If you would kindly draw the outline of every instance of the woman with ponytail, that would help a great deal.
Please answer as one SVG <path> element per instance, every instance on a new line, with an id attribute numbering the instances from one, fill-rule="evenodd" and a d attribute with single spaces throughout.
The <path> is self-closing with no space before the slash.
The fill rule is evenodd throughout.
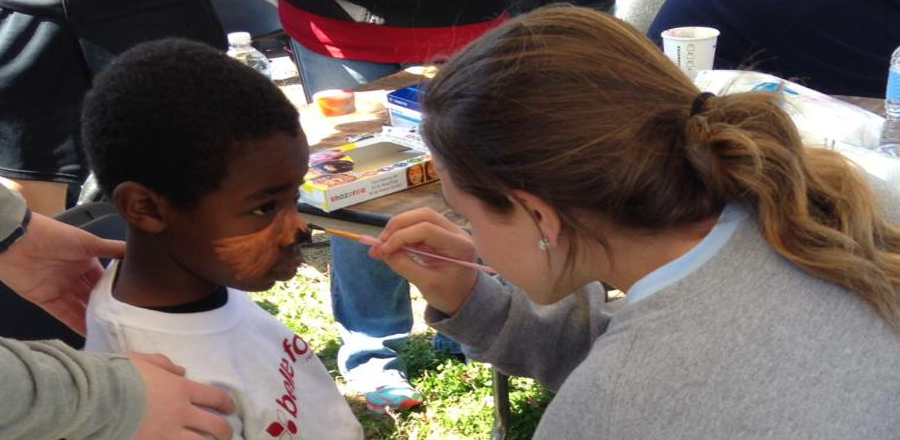
<path id="1" fill-rule="evenodd" d="M 775 94 L 753 93 L 719 96 L 703 93 L 644 36 L 611 16 L 574 7 L 547 7 L 505 23 L 464 49 L 441 69 L 426 93 L 423 132 L 432 151 L 448 205 L 470 222 L 471 236 L 432 210 L 418 209 L 393 218 L 372 253 L 417 285 L 430 304 L 426 317 L 431 325 L 465 344 L 470 357 L 489 362 L 508 373 L 534 377 L 558 391 L 534 437 L 540 439 L 896 439 L 900 429 L 900 233 L 900 196 L 834 152 L 806 147 Z M 502 275 L 505 283 L 448 262 L 414 262 L 401 246 L 426 247 L 443 254 L 472 261 L 478 256 Z M 624 300 L 606 304 L 601 282 L 627 292 Z"/>

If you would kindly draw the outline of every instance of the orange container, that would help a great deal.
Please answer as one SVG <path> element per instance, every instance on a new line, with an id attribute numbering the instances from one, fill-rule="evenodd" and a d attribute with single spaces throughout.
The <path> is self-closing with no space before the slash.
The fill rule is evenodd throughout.
<path id="1" fill-rule="evenodd" d="M 324 90 L 314 94 L 313 99 L 324 116 L 328 117 L 344 115 L 355 112 L 355 97 L 353 91 L 347 90 L 332 89 L 330 90 Z"/>

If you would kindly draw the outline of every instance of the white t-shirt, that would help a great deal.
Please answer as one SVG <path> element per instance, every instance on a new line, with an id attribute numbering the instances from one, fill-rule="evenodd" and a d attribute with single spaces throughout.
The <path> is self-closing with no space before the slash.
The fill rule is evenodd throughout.
<path id="1" fill-rule="evenodd" d="M 186 369 L 186 377 L 222 389 L 231 394 L 239 409 L 229 420 L 234 429 L 234 439 L 324 440 L 362 440 L 363 431 L 332 379 L 311 348 L 298 336 L 257 305 L 242 291 L 228 289 L 228 302 L 223 306 L 209 311 L 194 313 L 166 313 L 132 306 L 116 300 L 111 293 L 118 262 L 112 262 L 93 291 L 87 313 L 88 334 L 85 349 L 90 351 L 123 353 L 129 351 L 163 354 Z"/>

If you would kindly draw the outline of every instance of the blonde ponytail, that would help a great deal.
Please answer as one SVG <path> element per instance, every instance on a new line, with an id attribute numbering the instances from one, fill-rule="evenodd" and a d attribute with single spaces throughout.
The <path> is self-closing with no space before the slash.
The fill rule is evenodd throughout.
<path id="1" fill-rule="evenodd" d="M 829 150 L 804 147 L 794 125 L 780 107 L 775 94 L 748 93 L 712 99 L 703 112 L 689 118 L 685 132 L 685 146 L 688 160 L 712 194 L 723 199 L 742 201 L 755 209 L 766 240 L 778 253 L 813 275 L 843 286 L 865 298 L 884 319 L 900 331 L 900 300 L 894 287 L 900 282 L 900 230 L 881 216 L 876 198 L 868 183 L 856 166 L 839 154 Z"/>

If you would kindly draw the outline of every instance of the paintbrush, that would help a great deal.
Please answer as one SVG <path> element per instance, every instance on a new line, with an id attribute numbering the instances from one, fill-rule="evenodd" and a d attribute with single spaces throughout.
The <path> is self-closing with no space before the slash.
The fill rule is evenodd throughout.
<path id="1" fill-rule="evenodd" d="M 358 234 L 346 231 L 326 228 L 310 223 L 308 225 L 310 229 L 323 231 L 329 234 L 346 238 L 368 246 L 376 246 L 384 243 L 377 238 L 368 235 Z M 487 266 L 456 259 L 406 246 L 401 248 L 412 253 L 436 259 L 450 262 L 458 264 L 462 266 L 485 272 L 492 275 L 497 273 L 495 270 Z M 413 259 L 420 263 L 422 262 L 417 259 Z"/>

